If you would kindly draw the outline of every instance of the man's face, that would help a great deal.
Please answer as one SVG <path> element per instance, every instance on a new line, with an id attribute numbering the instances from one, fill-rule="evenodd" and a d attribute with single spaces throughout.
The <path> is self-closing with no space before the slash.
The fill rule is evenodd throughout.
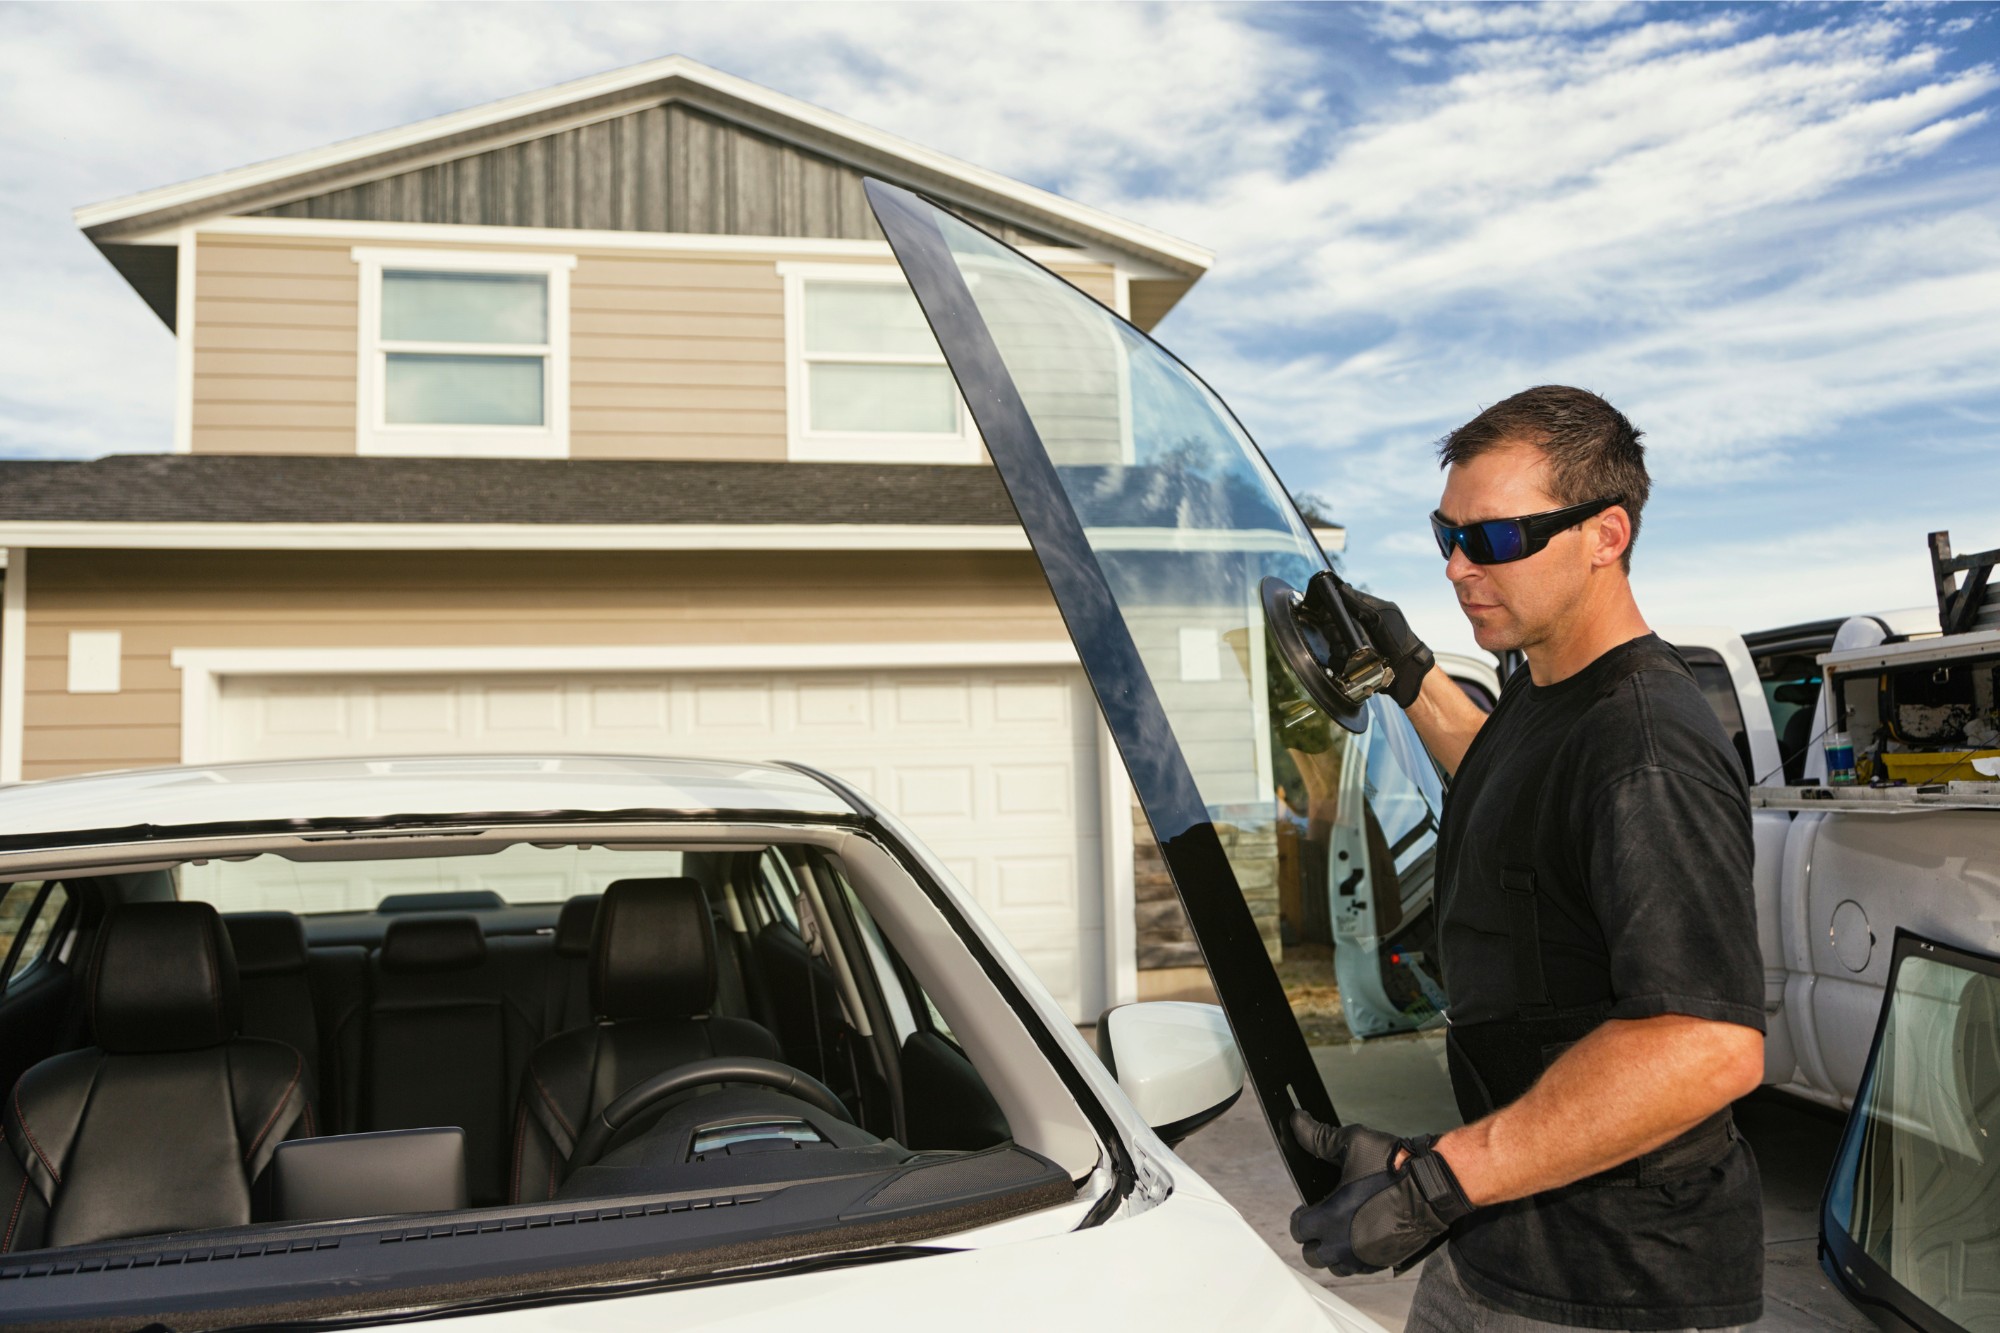
<path id="1" fill-rule="evenodd" d="M 1529 647 L 1542 642 L 1580 600 L 1600 546 L 1595 520 L 1554 536 L 1543 550 L 1522 560 L 1496 565 L 1476 565 L 1456 546 L 1445 569 L 1480 647 L 1496 652 Z M 1458 524 L 1524 516 L 1562 507 L 1550 492 L 1547 459 L 1537 447 L 1517 444 L 1499 447 L 1449 469 L 1439 509 L 1448 522 Z"/>

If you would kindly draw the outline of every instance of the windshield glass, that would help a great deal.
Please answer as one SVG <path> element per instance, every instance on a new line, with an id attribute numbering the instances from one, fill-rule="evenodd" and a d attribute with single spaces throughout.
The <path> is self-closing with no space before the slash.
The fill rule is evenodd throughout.
<path id="1" fill-rule="evenodd" d="M 643 876 L 674 876 L 682 873 L 682 852 L 669 850 L 626 850 L 609 847 L 540 847 L 518 844 L 484 854 L 374 860 L 295 860 L 273 854 L 186 864 L 178 870 L 181 898 L 211 903 L 221 912 L 284 911 L 302 914 L 373 911 L 384 899 L 395 895 L 457 893 L 492 893 L 506 903 L 560 903 L 575 895 L 600 893 L 615 880 Z"/>
<path id="2" fill-rule="evenodd" d="M 2000 967 L 1904 938 L 1898 941 L 1897 961 L 1871 1067 L 1861 1088 L 1829 1181 L 1823 1227 L 1838 1233 L 1905 1293 L 1961 1328 L 1980 1329 L 1999 1327 L 1991 1285 L 1973 1282 L 2000 1244 L 2000 974 Z M 1877 1279 L 1866 1283 L 1871 1295 L 1888 1285 Z M 1854 1276 L 1854 1257 L 1842 1256 L 1848 1275 Z"/>
<path id="3" fill-rule="evenodd" d="M 1102 305 L 973 227 L 931 208 L 937 228 L 1032 423 L 1064 499 L 1080 524 L 1085 557 L 1103 579 L 1200 796 L 1197 810 L 1164 799 L 1137 770 L 1153 737 L 1120 736 L 1147 814 L 1172 863 L 1171 844 L 1197 822 L 1213 824 L 1267 957 L 1310 1044 L 1406 1030 L 1438 1021 L 1442 998 L 1430 974 L 1429 901 L 1441 789 L 1433 766 L 1401 711 L 1381 699 L 1368 701 L 1368 730 L 1357 736 L 1330 722 L 1292 678 L 1267 631 L 1259 590 L 1273 576 L 1300 590 L 1328 561 L 1279 480 L 1225 405 L 1187 368 Z M 1065 526 L 1037 523 L 1030 505 L 1023 514 L 1060 600 Z M 1024 483 L 991 430 L 988 442 L 1020 505 Z M 1201 940 L 1226 1005 L 1232 997 L 1215 938 Z M 976 369 L 977 350 L 945 333 L 946 351 Z M 1182 898 L 1223 887 L 1190 883 L 1177 871 Z M 1101 701 L 1125 686 L 1093 677 Z M 1089 630 L 1067 603 L 1072 635 Z"/>

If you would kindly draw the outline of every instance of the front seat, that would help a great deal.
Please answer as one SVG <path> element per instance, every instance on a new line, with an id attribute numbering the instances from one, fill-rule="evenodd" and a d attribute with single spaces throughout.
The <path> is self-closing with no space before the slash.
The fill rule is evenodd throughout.
<path id="1" fill-rule="evenodd" d="M 517 1108 L 511 1194 L 513 1202 L 552 1199 L 567 1174 L 568 1160 L 584 1125 L 626 1091 L 657 1073 L 720 1055 L 781 1059 L 778 1044 L 768 1031 L 751 1021 L 711 1015 L 717 988 L 716 942 L 712 920 L 700 884 L 690 877 L 617 880 L 606 891 L 598 907 L 587 968 L 594 1024 L 558 1034 L 541 1043 L 530 1055 Z"/>
<path id="2" fill-rule="evenodd" d="M 97 1044 L 40 1061 L 18 1079 L 0 1125 L 7 1151 L 0 1153 L 0 1252 L 82 1244 L 125 1237 L 247 1224 L 253 1220 L 252 1187 L 282 1141 L 314 1133 L 302 1054 L 282 1042 L 238 1036 L 237 975 L 228 933 L 212 905 L 161 901 L 114 909 L 101 930 L 86 981 L 85 1007 Z"/>

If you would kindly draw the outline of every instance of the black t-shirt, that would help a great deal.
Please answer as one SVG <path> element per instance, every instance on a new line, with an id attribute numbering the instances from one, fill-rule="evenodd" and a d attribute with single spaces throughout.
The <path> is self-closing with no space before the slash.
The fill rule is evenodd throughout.
<path id="1" fill-rule="evenodd" d="M 1446 798 L 1439 852 L 1441 974 L 1454 1029 L 1516 1017 L 1517 914 L 1502 884 L 1502 860 L 1529 852 L 1547 1002 L 1559 1010 L 1598 1009 L 1606 1018 L 1633 1019 L 1676 1013 L 1764 1029 L 1763 984 L 1752 891 L 1753 851 L 1749 806 L 1739 759 L 1687 669 L 1661 640 L 1649 634 L 1615 648 L 1572 677 L 1539 688 L 1517 671 L 1459 766 Z M 1726 1152 L 1688 1177 L 1660 1183 L 1593 1179 L 1476 1213 L 1454 1230 L 1451 1254 L 1465 1284 L 1497 1306 L 1534 1318 L 1584 1326 L 1644 1329 L 1748 1323 L 1761 1311 L 1761 1203 L 1754 1158 L 1734 1135 Z M 1527 813 L 1533 833 L 1507 834 Z"/>

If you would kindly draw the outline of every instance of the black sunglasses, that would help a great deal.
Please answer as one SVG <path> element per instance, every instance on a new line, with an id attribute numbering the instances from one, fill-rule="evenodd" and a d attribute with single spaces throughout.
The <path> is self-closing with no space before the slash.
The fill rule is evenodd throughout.
<path id="1" fill-rule="evenodd" d="M 1489 520 L 1465 525 L 1451 525 L 1435 510 L 1429 519 L 1442 556 L 1449 561 L 1454 547 L 1462 548 L 1470 561 L 1482 565 L 1507 563 L 1527 558 L 1543 550 L 1552 537 L 1622 502 L 1619 498 L 1607 498 L 1521 517 Z"/>

